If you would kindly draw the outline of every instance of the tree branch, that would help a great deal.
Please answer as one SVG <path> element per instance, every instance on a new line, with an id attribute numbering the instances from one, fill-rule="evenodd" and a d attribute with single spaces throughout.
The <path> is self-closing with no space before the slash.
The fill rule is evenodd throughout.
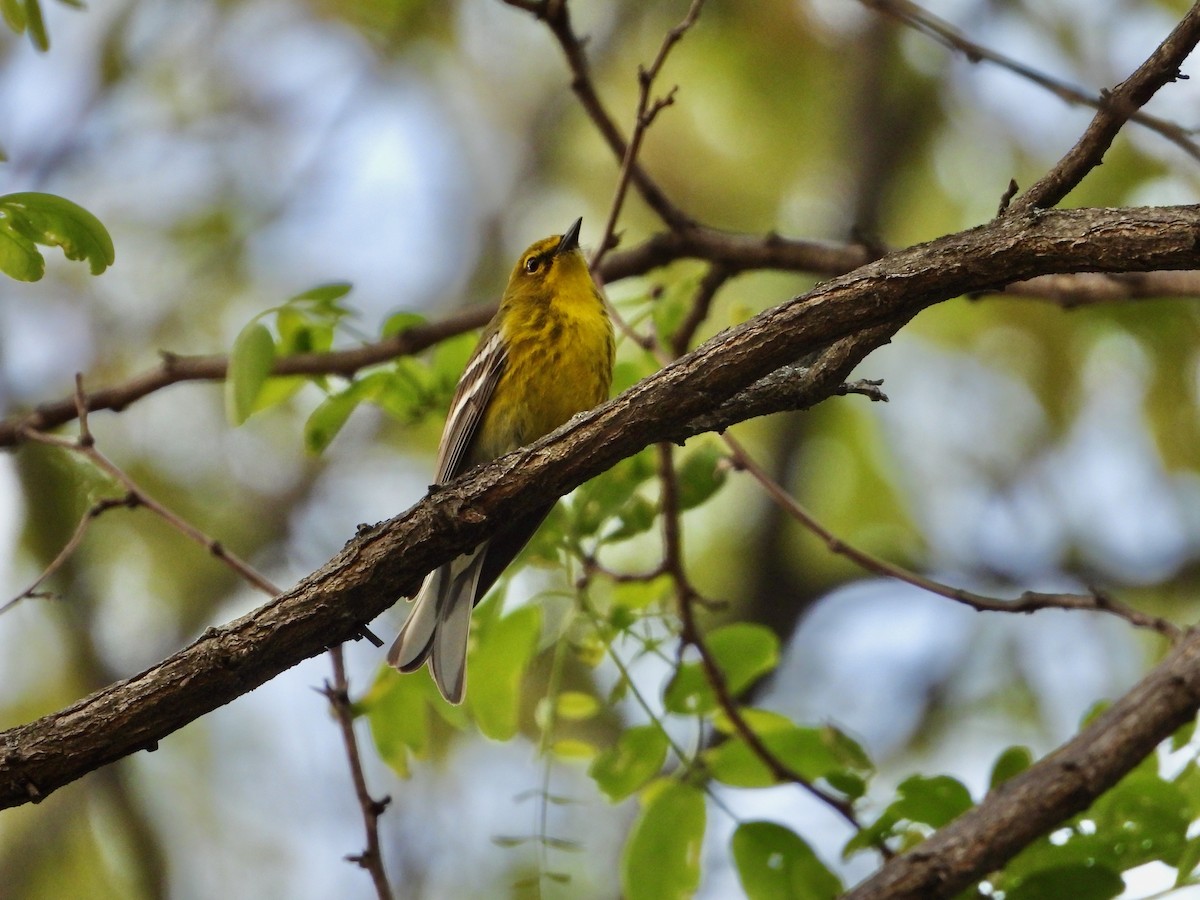
<path id="1" fill-rule="evenodd" d="M 618 397 L 539 441 L 439 488 L 402 515 L 359 532 L 334 559 L 284 594 L 227 625 L 208 630 L 191 645 L 145 671 L 95 693 L 58 712 L 0 733 L 0 808 L 37 800 L 92 770 L 157 742 L 182 726 L 249 691 L 302 660 L 344 640 L 415 587 L 424 574 L 486 538 L 503 521 L 546 504 L 651 443 L 682 440 L 695 432 L 695 419 L 706 416 L 705 427 L 721 429 L 745 418 L 733 397 L 776 370 L 823 346 L 840 346 L 843 360 L 860 358 L 921 309 L 961 294 L 1045 274 L 1073 271 L 1125 271 L 1200 267 L 1200 209 L 1191 206 L 1155 209 L 1083 209 L 1008 215 L 987 225 L 898 252 L 771 309 L 714 338 Z M 1200 647 L 1188 640 L 1182 664 L 1194 667 L 1160 685 L 1162 696 L 1142 709 L 1144 731 L 1155 736 L 1136 745 L 1147 749 L 1177 725 L 1183 707 L 1194 709 L 1200 686 Z M 1081 804 L 1094 795 L 1090 779 L 1076 798 Z M 827 397 L 841 382 L 825 385 Z M 830 370 L 812 367 L 813 378 Z"/>
<path id="2" fill-rule="evenodd" d="M 980 803 L 910 851 L 887 863 L 869 879 L 844 895 L 843 900 L 930 900 L 952 897 L 1000 867 L 1023 848 L 1067 818 L 1087 808 L 1183 724 L 1193 719 L 1200 704 L 1200 631 L 1192 630 L 1164 661 L 1085 730 L 1051 754 L 999 786 Z"/>
<path id="3" fill-rule="evenodd" d="M 636 247 L 606 256 L 597 273 L 604 283 L 643 274 L 682 258 L 707 260 L 727 278 L 741 271 L 770 269 L 828 276 L 842 275 L 869 261 L 868 250 L 858 245 L 729 233 L 697 225 L 684 234 L 669 232 L 654 236 Z M 1200 270 L 1111 273 L 1059 273 L 973 293 L 977 296 L 997 294 L 1047 300 L 1068 309 L 1103 303 L 1175 296 L 1200 297 Z M 420 352 L 445 339 L 484 325 L 495 313 L 495 303 L 473 306 L 438 322 L 412 327 L 385 340 L 345 350 L 287 356 L 276 361 L 272 372 L 277 375 L 340 375 L 349 377 L 362 368 Z M 86 394 L 87 410 L 120 410 L 166 386 L 189 381 L 218 381 L 226 378 L 229 357 L 222 355 L 186 356 L 163 352 L 163 363 L 126 381 Z M 0 448 L 19 445 L 23 428 L 48 430 L 70 422 L 76 417 L 76 400 L 69 396 L 0 421 Z"/>
<path id="4" fill-rule="evenodd" d="M 1126 121 L 1163 86 L 1178 79 L 1181 65 L 1200 40 L 1200 2 L 1197 2 L 1149 57 L 1124 81 L 1111 92 L 1103 95 L 1104 102 L 1079 140 L 1055 166 L 1014 202 L 1010 211 L 1052 207 L 1066 197 L 1092 169 L 1100 165 L 1105 153 Z"/>
<path id="5" fill-rule="evenodd" d="M 971 63 L 990 62 L 1040 86 L 1068 104 L 1083 105 L 1099 110 L 1104 108 L 1108 99 L 1102 94 L 1098 96 L 1038 70 L 969 39 L 947 22 L 910 0 L 860 0 L 864 5 L 929 37 L 951 50 L 959 52 Z M 1129 120 L 1157 133 L 1178 146 L 1193 158 L 1200 160 L 1200 148 L 1192 139 L 1188 130 L 1177 124 L 1137 110 L 1131 113 Z"/>

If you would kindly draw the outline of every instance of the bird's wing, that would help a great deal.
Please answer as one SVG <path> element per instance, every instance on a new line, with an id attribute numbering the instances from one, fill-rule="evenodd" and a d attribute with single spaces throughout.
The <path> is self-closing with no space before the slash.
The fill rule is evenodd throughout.
<path id="1" fill-rule="evenodd" d="M 464 470 L 469 451 L 504 369 L 506 354 L 499 328 L 486 334 L 472 356 L 457 386 L 444 427 L 439 450 L 436 474 L 437 483 L 442 484 L 452 479 Z"/>

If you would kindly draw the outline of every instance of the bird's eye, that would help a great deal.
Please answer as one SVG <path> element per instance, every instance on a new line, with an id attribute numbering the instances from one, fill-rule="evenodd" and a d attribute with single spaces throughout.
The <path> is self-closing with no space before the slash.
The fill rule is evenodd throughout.
<path id="1" fill-rule="evenodd" d="M 524 265 L 525 271 L 530 274 L 536 273 L 541 268 L 541 260 L 536 256 L 531 256 L 526 261 Z"/>

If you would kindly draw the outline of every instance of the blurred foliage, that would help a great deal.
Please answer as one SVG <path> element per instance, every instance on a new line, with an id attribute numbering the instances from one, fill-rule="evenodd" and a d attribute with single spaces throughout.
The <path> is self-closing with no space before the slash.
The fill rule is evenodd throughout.
<path id="1" fill-rule="evenodd" d="M 246 0 L 197 8 L 134 0 L 77 11 L 32 0 L 6 0 L 0 178 L 0 271 L 17 280 L 0 300 L 0 401 L 10 413 L 69 394 L 77 370 L 94 390 L 158 364 L 158 351 L 230 354 L 224 391 L 182 384 L 90 421 L 99 446 L 155 497 L 286 585 L 322 564 L 366 518 L 385 518 L 417 500 L 428 483 L 442 416 L 476 335 L 346 375 L 271 376 L 278 359 L 375 342 L 497 292 L 517 250 L 582 213 L 593 242 L 610 206 L 618 163 L 577 104 L 559 48 L 534 16 L 491 0 L 279 4 Z M 771 508 L 712 435 L 675 452 L 687 567 L 711 667 L 679 642 L 676 585 L 663 570 L 658 459 L 651 448 L 567 497 L 474 616 L 466 705 L 445 705 L 424 672 L 401 678 L 364 652 L 353 686 L 372 791 L 396 798 L 382 821 L 392 876 L 421 896 L 658 897 L 832 898 L 878 863 L 878 846 L 910 848 L 1074 730 L 1081 706 L 1120 692 L 1162 648 L 1123 630 L 1044 618 L 952 631 L 950 611 L 914 627 L 906 593 L 816 638 L 854 673 L 845 683 L 818 653 L 797 662 L 795 629 L 824 627 L 863 573 Z M 948 580 L 1012 594 L 1046 585 L 1098 583 L 1135 605 L 1180 621 L 1195 619 L 1200 533 L 1200 361 L 1194 304 L 1170 297 L 1066 311 L 1052 301 L 983 297 L 946 302 L 918 317 L 860 373 L 886 379 L 887 406 L 852 397 L 737 428 L 738 437 L 835 535 L 875 554 Z M 641 162 L 685 212 L 721 230 L 900 246 L 990 218 L 1010 177 L 1028 186 L 1078 137 L 1090 116 L 1007 73 L 971 63 L 851 2 L 711 3 L 669 58 L 655 93 L 679 90 L 647 135 Z M 324 675 L 308 668 L 275 684 L 276 718 L 250 698 L 171 737 L 150 760 L 137 758 L 0 818 L 0 892 L 7 897 L 367 896 L 365 878 L 340 860 L 362 841 L 339 747 L 310 686 Z M 0 722 L 16 725 L 152 663 L 201 630 L 259 602 L 229 571 L 142 510 L 106 513 L 50 587 L 57 600 L 25 600 L 0 620 Z M 1182 733 L 1088 810 L 1029 848 L 978 888 L 993 898 L 1112 897 L 1162 862 L 1178 887 L 1196 884 L 1200 807 L 1195 742 Z M 1188 4 L 979 3 L 929 6 L 968 33 L 1036 67 L 1098 89 L 1126 77 Z M 70 454 L 25 445 L 0 474 L 9 593 L 29 583 L 57 554 L 90 504 L 116 490 Z M 627 129 L 644 66 L 687 5 L 571 3 L 602 100 Z M 1194 163 L 1164 139 L 1130 126 L 1068 204 L 1194 203 L 1200 194 Z M 606 288 L 626 324 L 667 344 L 686 319 L 705 267 L 682 261 Z M 824 273 L 742 272 L 724 285 L 692 345 L 806 289 Z M 749 744 L 749 731 L 787 767 L 855 808 L 864 830 L 824 828 Z M 659 367 L 654 354 L 622 338 L 613 390 L 621 391 Z M 635 191 L 617 228 L 624 248 L 660 230 Z M 1151 112 L 1187 124 L 1195 103 L 1186 81 L 1164 89 Z"/>

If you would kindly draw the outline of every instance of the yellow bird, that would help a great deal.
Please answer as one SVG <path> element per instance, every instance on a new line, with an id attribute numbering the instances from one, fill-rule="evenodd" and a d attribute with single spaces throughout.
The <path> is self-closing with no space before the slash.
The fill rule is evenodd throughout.
<path id="1" fill-rule="evenodd" d="M 438 454 L 436 480 L 440 484 L 548 434 L 577 414 L 603 402 L 609 395 L 614 353 L 613 328 L 603 300 L 579 247 L 580 218 L 565 232 L 533 243 L 516 262 L 496 315 L 487 326 L 457 386 L 442 435 Z M 411 612 L 388 654 L 388 664 L 404 672 L 415 671 L 428 660 L 435 683 L 448 702 L 461 703 L 465 689 L 465 672 L 471 611 L 529 539 L 552 508 L 552 504 L 504 525 L 491 539 L 430 573 L 417 595 Z"/>

